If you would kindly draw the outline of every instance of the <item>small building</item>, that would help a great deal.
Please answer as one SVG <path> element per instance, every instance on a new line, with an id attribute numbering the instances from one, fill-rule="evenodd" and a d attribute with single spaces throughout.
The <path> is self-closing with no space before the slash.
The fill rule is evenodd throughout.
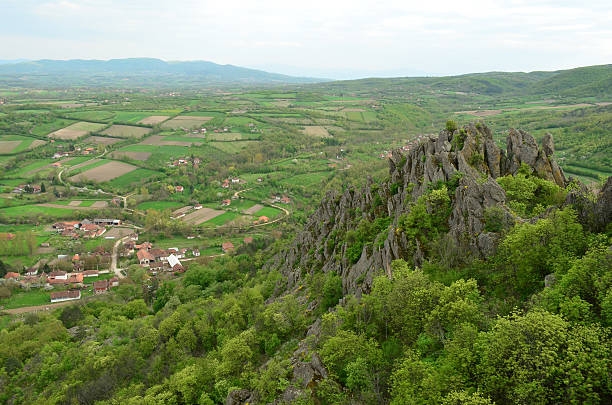
<path id="1" fill-rule="evenodd" d="M 229 199 L 224 199 L 221 204 L 221 206 L 227 206 L 231 205 L 231 200 Z"/>
<path id="2" fill-rule="evenodd" d="M 95 294 L 99 294 L 107 292 L 109 288 L 109 284 L 110 284 L 108 280 L 101 280 L 99 281 L 95 281 L 93 284 L 93 289 Z"/>
<path id="3" fill-rule="evenodd" d="M 253 237 L 248 236 L 243 239 L 244 244 L 249 244 L 253 242 Z"/>
<path id="4" fill-rule="evenodd" d="M 116 226 L 121 225 L 121 220 L 119 219 L 98 218 L 93 219 L 93 221 L 94 225 L 110 226 Z"/>
<path id="5" fill-rule="evenodd" d="M 175 189 L 176 192 L 182 192 L 184 191 L 184 187 L 182 186 L 176 186 Z"/>
<path id="6" fill-rule="evenodd" d="M 62 271 L 54 271 L 49 273 L 49 278 L 51 279 L 66 280 L 68 279 L 68 275 L 66 272 Z"/>
<path id="7" fill-rule="evenodd" d="M 52 303 L 59 302 L 74 300 L 78 300 L 81 298 L 81 294 L 80 290 L 69 290 L 67 291 L 51 292 L 50 295 L 50 300 Z"/>
<path id="8" fill-rule="evenodd" d="M 195 210 L 199 210 L 203 208 L 204 207 L 200 204 L 198 203 L 193 206 L 193 207 Z"/>
<path id="9" fill-rule="evenodd" d="M 229 242 L 224 242 L 222 245 L 222 249 L 224 253 L 227 253 L 234 250 L 234 246 L 232 242 L 228 241 Z"/>
<path id="10" fill-rule="evenodd" d="M 148 267 L 149 266 L 151 262 L 155 260 L 154 256 L 147 250 L 143 249 L 142 249 L 137 252 L 137 256 L 140 264 L 142 266 Z"/>
<path id="11" fill-rule="evenodd" d="M 83 272 L 83 277 L 85 278 L 92 277 L 96 277 L 99 275 L 99 271 L 97 270 L 87 270 Z"/>
<path id="12" fill-rule="evenodd" d="M 4 279 L 8 280 L 11 279 L 17 279 L 20 275 L 19 273 L 13 272 L 7 272 L 4 277 Z"/>
<path id="13" fill-rule="evenodd" d="M 192 253 L 194 257 L 199 257 L 200 255 L 200 251 L 198 249 L 194 249 L 193 248 Z"/>

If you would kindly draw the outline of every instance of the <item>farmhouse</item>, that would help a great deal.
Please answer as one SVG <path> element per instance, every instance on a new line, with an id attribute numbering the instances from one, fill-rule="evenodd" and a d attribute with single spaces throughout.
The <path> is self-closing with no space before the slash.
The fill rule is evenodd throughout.
<path id="1" fill-rule="evenodd" d="M 87 270 L 83 272 L 83 277 L 87 278 L 88 277 L 97 277 L 99 274 L 100 273 L 96 270 Z"/>
<path id="2" fill-rule="evenodd" d="M 134 249 L 145 250 L 147 251 L 151 249 L 152 248 L 152 244 L 149 242 L 144 242 L 141 244 L 136 244 L 134 245 Z"/>
<path id="3" fill-rule="evenodd" d="M 184 187 L 182 186 L 176 186 L 175 189 L 176 192 L 182 192 L 184 191 Z"/>
<path id="4" fill-rule="evenodd" d="M 283 196 L 280 200 L 281 203 L 285 204 L 289 204 L 291 202 L 290 198 L 289 198 L 285 196 Z"/>
<path id="5" fill-rule="evenodd" d="M 229 199 L 224 199 L 221 204 L 221 206 L 227 206 L 231 205 L 231 200 Z"/>
<path id="6" fill-rule="evenodd" d="M 59 222 L 52 225 L 52 228 L 58 231 L 71 230 L 78 229 L 81 225 L 79 221 L 70 221 L 68 222 Z"/>
<path id="7" fill-rule="evenodd" d="M 97 218 L 93 219 L 93 223 L 97 225 L 112 226 L 116 226 L 121 225 L 121 221 L 122 220 L 116 219 Z"/>
<path id="8" fill-rule="evenodd" d="M 143 249 L 142 249 L 137 252 L 137 255 L 140 265 L 148 267 L 151 264 L 149 263 L 155 260 L 154 256 L 147 250 Z"/>
<path id="9" fill-rule="evenodd" d="M 55 271 L 48 274 L 50 279 L 66 280 L 68 279 L 68 275 L 66 272 L 62 271 Z"/>
<path id="10" fill-rule="evenodd" d="M 227 253 L 233 250 L 234 250 L 234 246 L 232 242 L 224 242 L 222 245 L 222 249 L 224 253 Z"/>
<path id="11" fill-rule="evenodd" d="M 197 203 L 192 207 L 196 210 L 199 210 L 203 208 L 203 206 L 201 204 Z"/>
<path id="12" fill-rule="evenodd" d="M 200 251 L 198 249 L 194 249 L 193 248 L 192 253 L 194 257 L 199 257 L 200 255 Z"/>
<path id="13" fill-rule="evenodd" d="M 149 269 L 150 271 L 155 272 L 164 270 L 165 264 L 164 262 L 160 261 L 153 261 L 149 263 Z"/>
<path id="14" fill-rule="evenodd" d="M 165 262 L 168 258 L 168 254 L 169 255 L 168 251 L 161 249 L 153 249 L 148 252 L 148 253 L 153 256 L 154 260 L 156 261 L 160 260 Z"/>
<path id="15" fill-rule="evenodd" d="M 17 279 L 20 275 L 19 273 L 11 272 L 7 272 L 5 276 L 3 277 L 7 280 L 12 279 Z"/>
<path id="16" fill-rule="evenodd" d="M 95 294 L 99 294 L 107 292 L 109 290 L 110 284 L 108 280 L 102 280 L 98 281 L 93 282 L 93 289 Z"/>
<path id="17" fill-rule="evenodd" d="M 74 300 L 79 300 L 81 297 L 81 292 L 78 290 L 68 290 L 70 291 L 51 292 L 50 295 L 50 300 L 52 303 L 56 302 L 60 302 Z"/>
<path id="18" fill-rule="evenodd" d="M 243 239 L 244 244 L 249 244 L 253 242 L 253 237 L 248 236 Z"/>

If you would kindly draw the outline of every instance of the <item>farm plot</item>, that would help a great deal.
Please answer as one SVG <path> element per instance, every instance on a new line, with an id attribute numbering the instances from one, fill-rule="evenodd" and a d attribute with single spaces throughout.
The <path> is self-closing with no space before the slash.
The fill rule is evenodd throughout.
<path id="1" fill-rule="evenodd" d="M 165 122 L 160 125 L 164 128 L 176 129 L 181 128 L 192 128 L 200 126 L 214 118 L 211 116 L 207 117 L 203 116 L 178 116 L 174 118 Z"/>
<path id="2" fill-rule="evenodd" d="M 273 218 L 277 216 L 282 212 L 278 209 L 273 207 L 263 207 L 254 213 L 256 217 L 257 216 L 266 216 L 269 218 Z"/>
<path id="3" fill-rule="evenodd" d="M 136 209 L 142 210 L 146 210 L 150 209 L 157 210 L 163 210 L 175 208 L 183 204 L 179 202 L 175 201 L 146 201 L 148 202 L 143 202 L 138 205 Z"/>
<path id="4" fill-rule="evenodd" d="M 330 135 L 326 128 L 322 126 L 306 126 L 301 132 L 309 136 L 322 138 L 326 138 L 330 137 Z"/>
<path id="5" fill-rule="evenodd" d="M 232 154 L 238 153 L 242 150 L 250 146 L 254 145 L 259 141 L 234 141 L 232 142 L 211 142 L 209 145 L 217 149 L 227 153 Z"/>
<path id="6" fill-rule="evenodd" d="M 150 157 L 152 153 L 150 152 L 145 152 L 125 151 L 114 151 L 110 156 L 110 157 L 118 159 L 122 158 L 126 158 L 141 161 L 145 161 Z"/>
<path id="7" fill-rule="evenodd" d="M 54 164 L 58 163 L 61 165 L 65 165 L 71 161 L 76 158 L 66 158 L 53 163 L 53 164 L 49 164 L 32 170 L 26 173 L 24 173 L 28 176 L 32 175 L 36 173 L 44 170 L 50 168 L 52 168 Z"/>
<path id="8" fill-rule="evenodd" d="M 239 140 L 243 139 L 243 138 L 242 134 L 238 133 L 212 133 L 208 135 L 209 139 L 215 141 L 232 141 Z"/>
<path id="9" fill-rule="evenodd" d="M 126 163 L 115 161 L 111 161 L 107 163 L 85 171 L 68 179 L 71 181 L 78 181 L 89 180 L 97 182 L 102 182 L 109 181 L 133 171 L 137 169 L 137 167 Z"/>
<path id="10" fill-rule="evenodd" d="M 257 212 L 263 208 L 264 208 L 264 206 L 260 204 L 255 204 L 253 206 L 242 211 L 244 214 L 251 215 L 255 214 Z"/>
<path id="11" fill-rule="evenodd" d="M 101 134 L 106 135 L 123 138 L 141 138 L 147 134 L 152 130 L 152 129 L 133 126 L 125 125 L 113 125 L 101 132 Z"/>
<path id="12" fill-rule="evenodd" d="M 209 208 L 204 207 L 204 208 L 197 210 L 186 215 L 182 219 L 182 221 L 190 223 L 194 225 L 198 225 L 202 223 L 206 222 L 223 214 L 227 212 L 220 210 L 216 210 Z"/>
<path id="13" fill-rule="evenodd" d="M 104 236 L 110 238 L 118 239 L 128 235 L 134 232 L 133 230 L 129 228 L 117 227 L 113 227 L 105 233 Z"/>
<path id="14" fill-rule="evenodd" d="M 47 136 L 55 139 L 72 140 L 77 139 L 92 132 L 95 132 L 100 130 L 106 126 L 105 124 L 94 123 L 84 122 L 77 122 L 67 127 L 53 132 Z"/>
<path id="15" fill-rule="evenodd" d="M 30 150 L 34 148 L 42 145 L 47 142 L 29 137 L 13 135 L 7 136 L 0 136 L 0 154 L 16 153 L 21 152 L 26 150 Z"/>
<path id="16" fill-rule="evenodd" d="M 23 142 L 19 140 L 16 140 L 12 141 L 0 141 L 0 154 L 3 154 L 10 153 L 22 143 Z"/>
<path id="17" fill-rule="evenodd" d="M 176 136 L 174 140 L 170 140 L 173 138 L 166 137 L 159 135 L 154 135 L 147 138 L 138 144 L 139 145 L 167 146 L 181 146 L 188 147 L 193 145 L 193 144 L 198 142 L 197 138 L 192 139 L 186 138 L 183 140 L 176 140 Z"/>
<path id="18" fill-rule="evenodd" d="M 157 115 L 153 115 L 155 116 L 150 116 L 142 119 L 138 122 L 139 124 L 148 125 L 155 125 L 167 120 L 170 116 Z"/>
<path id="19" fill-rule="evenodd" d="M 137 169 L 127 173 L 113 179 L 109 184 L 114 187 L 119 187 L 124 188 L 132 184 L 137 183 L 142 183 L 146 180 L 149 180 L 154 177 L 157 177 L 160 173 L 153 170 L 142 168 Z"/>
<path id="20" fill-rule="evenodd" d="M 107 137 L 97 136 L 92 136 L 87 138 L 83 141 L 86 143 L 92 143 L 106 145 L 111 145 L 115 143 L 123 141 L 120 139 Z"/>
<path id="21" fill-rule="evenodd" d="M 107 122 L 111 120 L 115 115 L 115 113 L 110 111 L 81 111 L 77 112 L 66 114 L 71 118 L 82 120 L 95 121 L 103 121 Z"/>

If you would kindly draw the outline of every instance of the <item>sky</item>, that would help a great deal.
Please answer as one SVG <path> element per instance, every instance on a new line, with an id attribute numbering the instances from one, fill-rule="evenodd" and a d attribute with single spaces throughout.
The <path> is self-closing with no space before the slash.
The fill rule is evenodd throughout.
<path id="1" fill-rule="evenodd" d="M 380 77 L 460 74 L 473 72 L 553 70 L 591 65 L 612 63 L 612 0 L 477 0 L 473 1 L 431 0 L 313 0 L 303 1 L 281 0 L 173 0 L 0 0 L 0 59 L 106 59 L 132 57 L 153 57 L 165 60 L 201 60 L 261 69 L 285 74 L 342 79 L 376 76 Z"/>

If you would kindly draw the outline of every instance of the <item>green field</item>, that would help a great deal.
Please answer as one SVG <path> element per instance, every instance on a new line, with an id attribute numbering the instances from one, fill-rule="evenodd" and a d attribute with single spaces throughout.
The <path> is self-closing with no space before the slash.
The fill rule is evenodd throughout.
<path id="1" fill-rule="evenodd" d="M 329 177 L 330 172 L 316 172 L 312 173 L 307 173 L 298 175 L 282 180 L 283 183 L 291 184 L 292 185 L 308 187 L 321 184 L 323 180 Z"/>
<path id="2" fill-rule="evenodd" d="M 140 203 L 137 207 L 137 209 L 142 210 L 154 209 L 155 210 L 162 210 L 178 208 L 185 205 L 179 202 L 173 201 L 148 201 Z"/>
<path id="3" fill-rule="evenodd" d="M 256 144 L 259 141 L 236 141 L 232 142 L 210 142 L 210 146 L 220 150 L 229 154 L 235 154 L 240 152 L 244 149 Z"/>
<path id="4" fill-rule="evenodd" d="M 77 175 L 86 171 L 103 165 L 109 162 L 111 160 L 101 159 L 97 161 L 93 161 L 85 165 L 72 170 L 69 170 L 66 174 L 69 176 L 73 176 Z"/>
<path id="5" fill-rule="evenodd" d="M 2 306 L 6 309 L 12 309 L 31 306 L 35 306 L 42 305 L 50 303 L 50 293 L 45 291 L 42 289 L 35 289 L 25 292 L 17 292 L 13 294 L 10 298 L 6 299 L 0 300 L 0 306 Z"/>
<path id="6" fill-rule="evenodd" d="M 80 112 L 75 112 L 67 114 L 68 117 L 79 120 L 109 122 L 115 117 L 115 113 L 110 111 L 78 111 Z"/>
<path id="7" fill-rule="evenodd" d="M 241 140 L 243 136 L 239 133 L 211 133 L 206 136 L 211 140 L 214 141 L 232 141 Z"/>
<path id="8" fill-rule="evenodd" d="M 212 224 L 217 226 L 221 226 L 227 223 L 240 216 L 238 213 L 230 211 L 226 211 L 226 212 L 220 215 L 205 222 L 205 224 Z"/>
<path id="9" fill-rule="evenodd" d="M 4 208 L 0 209 L 0 214 L 4 215 L 8 217 L 15 217 L 34 216 L 39 214 L 43 214 L 55 218 L 63 218 L 68 217 L 74 214 L 74 210 L 68 208 L 50 207 L 46 207 L 35 205 L 25 205 L 21 206 L 16 206 Z"/>
<path id="10" fill-rule="evenodd" d="M 279 215 L 282 211 L 276 208 L 267 206 L 257 211 L 254 215 L 257 217 L 262 216 L 266 216 L 271 219 L 274 218 Z"/>
<path id="11" fill-rule="evenodd" d="M 109 184 L 110 186 L 120 188 L 124 188 L 132 184 L 134 184 L 148 181 L 160 175 L 162 173 L 152 170 L 143 168 L 139 168 L 128 173 L 122 175 L 110 181 Z"/>

